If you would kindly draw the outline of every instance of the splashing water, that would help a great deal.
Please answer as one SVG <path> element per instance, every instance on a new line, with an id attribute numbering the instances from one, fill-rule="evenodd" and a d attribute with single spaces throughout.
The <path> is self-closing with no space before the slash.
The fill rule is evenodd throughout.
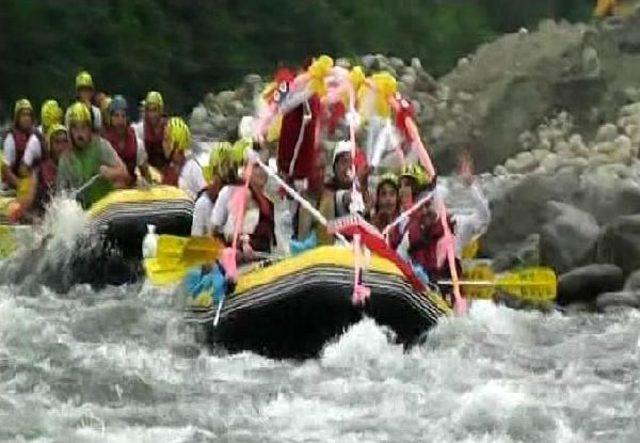
<path id="1" fill-rule="evenodd" d="M 568 317 L 519 312 L 485 303 L 474 304 L 468 317 L 446 319 L 430 333 L 425 343 L 407 352 L 390 340 L 392 334 L 369 320 L 362 321 L 326 347 L 319 358 L 301 363 L 269 360 L 249 353 L 226 356 L 203 353 L 189 356 L 175 350 L 176 342 L 189 340 L 175 328 L 174 320 L 180 316 L 169 293 L 137 285 L 92 292 L 81 286 L 62 296 L 43 289 L 38 298 L 19 295 L 0 287 L 0 441 L 21 438 L 42 441 L 173 442 L 208 441 L 489 441 L 633 441 L 638 430 L 638 334 L 640 319 L 638 314 Z"/>

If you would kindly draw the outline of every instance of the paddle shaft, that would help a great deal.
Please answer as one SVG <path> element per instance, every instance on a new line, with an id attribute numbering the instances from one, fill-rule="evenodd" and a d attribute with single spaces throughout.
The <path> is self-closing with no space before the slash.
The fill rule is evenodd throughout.
<path id="1" fill-rule="evenodd" d="M 80 194 L 82 193 L 94 183 L 100 176 L 100 174 L 96 174 L 88 180 L 84 184 L 74 191 L 71 194 L 73 198 L 75 198 Z"/>
<path id="2" fill-rule="evenodd" d="M 326 227 L 328 222 L 326 218 L 304 198 L 292 188 L 263 162 L 256 156 L 254 159 L 255 163 L 259 166 L 271 177 L 295 200 L 301 205 L 321 224 Z M 348 242 L 342 234 L 338 233 L 334 235 L 340 240 L 346 244 L 348 244 Z"/>

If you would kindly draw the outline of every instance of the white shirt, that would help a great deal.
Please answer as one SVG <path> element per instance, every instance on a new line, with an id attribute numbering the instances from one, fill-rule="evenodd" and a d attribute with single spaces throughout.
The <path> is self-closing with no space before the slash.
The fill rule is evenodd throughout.
<path id="1" fill-rule="evenodd" d="M 471 193 L 473 206 L 471 214 L 461 214 L 454 217 L 455 223 L 455 235 L 456 239 L 455 244 L 456 256 L 460 258 L 465 247 L 473 241 L 485 233 L 490 222 L 491 215 L 488 202 L 486 198 L 483 194 L 478 184 L 474 182 L 469 189 Z"/>
<path id="2" fill-rule="evenodd" d="M 42 157 L 42 149 L 39 138 L 35 134 L 31 134 L 27 142 L 23 156 L 21 161 L 28 167 L 33 167 L 38 160 Z M 4 163 L 10 168 L 14 167 L 17 159 L 15 140 L 12 133 L 10 131 L 5 138 L 3 146 Z"/>
<path id="3" fill-rule="evenodd" d="M 178 181 L 178 187 L 187 193 L 191 198 L 195 200 L 199 192 L 205 188 L 207 184 L 200 166 L 193 158 L 189 158 L 181 169 Z"/>
<path id="4" fill-rule="evenodd" d="M 212 231 L 211 221 L 214 204 L 211 200 L 208 194 L 205 191 L 198 199 L 195 204 L 193 212 L 193 218 L 191 232 L 191 236 L 204 236 L 209 235 Z"/>

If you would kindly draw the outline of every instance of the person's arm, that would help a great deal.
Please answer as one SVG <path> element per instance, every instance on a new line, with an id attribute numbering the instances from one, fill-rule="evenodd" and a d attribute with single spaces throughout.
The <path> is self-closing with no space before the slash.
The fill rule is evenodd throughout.
<path id="1" fill-rule="evenodd" d="M 221 191 L 215 203 L 212 211 L 210 220 L 211 230 L 220 233 L 222 233 L 223 228 L 226 223 L 228 215 L 227 207 L 233 188 L 232 186 L 225 186 Z"/>
<path id="2" fill-rule="evenodd" d="M 191 232 L 191 236 L 204 236 L 209 234 L 209 222 L 211 215 L 208 210 L 210 206 L 206 200 L 209 197 L 203 194 L 196 202 L 194 206 Z"/>
<path id="3" fill-rule="evenodd" d="M 119 157 L 108 141 L 101 139 L 101 165 L 99 169 L 99 174 L 107 180 L 117 187 L 125 187 L 129 180 L 129 175 L 126 167 L 123 161 Z"/>
<path id="4" fill-rule="evenodd" d="M 5 182 L 9 184 L 15 189 L 18 185 L 18 178 L 13 174 L 12 167 L 16 160 L 16 154 L 15 141 L 12 134 L 10 132 L 5 138 L 3 145 L 3 153 L 4 161 L 2 165 L 2 177 Z"/>
<path id="5" fill-rule="evenodd" d="M 34 166 L 42 157 L 42 147 L 40 141 L 37 136 L 33 135 L 29 138 L 22 161 L 23 165 L 27 167 L 29 171 L 32 170 Z"/>

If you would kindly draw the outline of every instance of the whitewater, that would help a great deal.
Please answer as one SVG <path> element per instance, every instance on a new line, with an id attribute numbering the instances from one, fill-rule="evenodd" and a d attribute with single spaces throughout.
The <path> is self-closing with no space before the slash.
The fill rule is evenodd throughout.
<path id="1" fill-rule="evenodd" d="M 193 332 L 182 321 L 182 309 L 177 290 L 154 288 L 145 283 L 95 290 L 78 284 L 65 293 L 56 293 L 38 283 L 36 276 L 13 281 L 7 277 L 31 264 L 36 275 L 45 265 L 17 260 L 0 266 L 3 283 L 0 287 L 0 441 L 71 442 L 398 442 L 488 442 L 549 441 L 570 442 L 637 441 L 640 423 L 636 412 L 640 406 L 638 383 L 640 314 L 634 311 L 594 315 L 516 311 L 487 302 L 474 302 L 468 316 L 444 319 L 426 336 L 422 344 L 407 350 L 393 343 L 392 333 L 365 319 L 326 345 L 318 359 L 303 361 L 275 361 L 250 353 L 228 355 L 203 349 L 195 343 Z M 43 262 L 64 260 L 75 246 L 73 240 L 82 229 L 82 214 L 74 203 L 64 199 L 55 201 L 41 236 L 50 236 Z"/>

